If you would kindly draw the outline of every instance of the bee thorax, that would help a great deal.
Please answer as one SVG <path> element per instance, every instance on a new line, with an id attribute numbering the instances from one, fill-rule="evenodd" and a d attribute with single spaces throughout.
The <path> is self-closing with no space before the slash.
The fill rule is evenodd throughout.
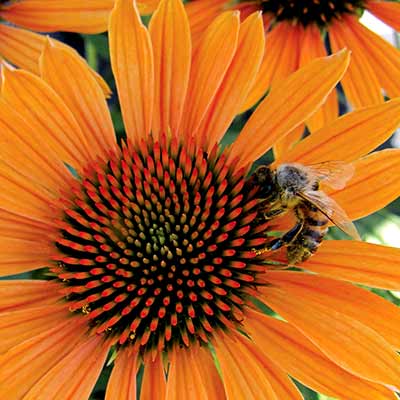
<path id="1" fill-rule="evenodd" d="M 307 173 L 304 169 L 292 164 L 282 164 L 277 170 L 276 180 L 279 187 L 284 191 L 287 196 L 294 195 L 298 193 L 303 191 L 311 185 L 312 187 L 313 181 L 311 183 Z"/>

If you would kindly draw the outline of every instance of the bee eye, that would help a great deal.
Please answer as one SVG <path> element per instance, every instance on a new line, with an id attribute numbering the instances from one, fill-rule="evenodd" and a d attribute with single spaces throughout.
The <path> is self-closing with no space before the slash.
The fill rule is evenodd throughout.
<path id="1" fill-rule="evenodd" d="M 273 190 L 273 189 L 272 185 L 268 184 L 263 184 L 261 187 L 260 192 L 259 192 L 261 197 L 269 197 L 271 194 Z"/>

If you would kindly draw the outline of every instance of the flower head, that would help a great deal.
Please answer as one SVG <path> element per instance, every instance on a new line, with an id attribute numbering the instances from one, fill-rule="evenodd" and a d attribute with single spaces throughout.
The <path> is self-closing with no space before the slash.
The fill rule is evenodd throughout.
<path id="1" fill-rule="evenodd" d="M 127 135 L 117 142 L 103 93 L 86 64 L 75 54 L 48 41 L 41 56 L 39 76 L 23 70 L 3 69 L 0 103 L 1 151 L 0 174 L 0 274 L 6 276 L 45 267 L 49 280 L 0 280 L 0 397 L 16 399 L 57 398 L 88 398 L 111 348 L 116 356 L 105 399 L 130 399 L 136 396 L 136 373 L 144 365 L 141 398 L 161 399 L 208 398 L 302 398 L 288 375 L 330 396 L 357 399 L 391 399 L 400 376 L 399 359 L 393 348 L 399 347 L 400 314 L 395 306 L 345 280 L 392 288 L 399 286 L 398 271 L 391 269 L 391 261 L 400 255 L 396 249 L 350 241 L 328 242 L 307 262 L 297 265 L 301 272 L 283 271 L 279 254 L 257 254 L 271 237 L 271 222 L 260 219 L 261 187 L 248 184 L 251 164 L 313 114 L 344 74 L 350 58 L 347 51 L 316 60 L 275 86 L 259 106 L 232 145 L 223 149 L 219 143 L 249 92 L 263 58 L 264 36 L 261 14 L 256 13 L 241 22 L 237 11 L 224 13 L 211 24 L 193 55 L 188 17 L 180 0 L 162 0 L 147 29 L 142 23 L 135 2 L 117 0 L 109 22 L 111 59 Z M 400 122 L 400 100 L 394 100 L 343 117 L 289 149 L 275 147 L 276 163 L 295 162 L 305 164 L 336 159 L 354 163 L 356 173 L 345 188 L 327 192 L 355 219 L 377 210 L 399 195 L 399 151 L 379 151 L 363 157 L 385 140 Z M 259 312 L 263 301 L 283 317 L 286 322 Z M 359 146 L 341 146 L 356 139 Z M 372 199 L 369 193 L 379 190 L 379 196 Z M 360 132 L 369 133 L 361 142 Z"/>
<path id="2" fill-rule="evenodd" d="M 257 10 L 262 11 L 266 27 L 267 37 L 265 49 L 265 57 L 254 86 L 242 107 L 242 111 L 254 105 L 266 92 L 271 85 L 280 81 L 311 60 L 327 53 L 325 42 L 329 42 L 331 52 L 336 52 L 344 47 L 352 51 L 352 61 L 341 82 L 345 95 L 351 106 L 355 108 L 382 103 L 384 99 L 383 93 L 392 98 L 400 95 L 400 59 L 398 50 L 362 24 L 358 19 L 366 9 L 397 30 L 400 25 L 400 3 L 393 1 L 363 1 L 359 0 L 349 1 L 276 1 L 272 0 L 254 1 L 239 1 L 237 5 L 227 1 L 213 2 L 207 0 L 189 1 L 187 7 L 195 42 L 199 39 L 209 23 L 216 15 L 230 8 L 239 9 L 243 17 Z M 335 91 L 332 91 L 324 107 L 307 122 L 309 129 L 316 130 L 335 119 L 338 114 L 338 99 Z"/>

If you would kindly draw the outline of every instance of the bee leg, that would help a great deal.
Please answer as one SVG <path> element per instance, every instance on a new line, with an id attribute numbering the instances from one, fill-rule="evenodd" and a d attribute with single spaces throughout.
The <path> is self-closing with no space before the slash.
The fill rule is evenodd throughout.
<path id="1" fill-rule="evenodd" d="M 285 208 L 281 208 L 279 209 L 272 210 L 263 213 L 263 217 L 265 220 L 269 220 L 274 218 L 280 215 L 285 213 L 288 210 Z"/>
<path id="2" fill-rule="evenodd" d="M 303 228 L 304 223 L 303 224 L 303 221 L 297 223 L 294 227 L 287 232 L 281 237 L 275 239 L 268 244 L 265 248 L 261 249 L 254 250 L 256 254 L 257 255 L 261 255 L 269 251 L 273 251 L 277 250 L 282 247 L 289 244 L 294 241 Z"/>
<path id="3" fill-rule="evenodd" d="M 303 223 L 302 221 L 297 223 L 294 227 L 287 232 L 280 238 L 278 238 L 272 241 L 268 246 L 269 249 L 274 251 L 277 250 L 282 247 L 291 243 L 297 236 L 303 228 Z"/>

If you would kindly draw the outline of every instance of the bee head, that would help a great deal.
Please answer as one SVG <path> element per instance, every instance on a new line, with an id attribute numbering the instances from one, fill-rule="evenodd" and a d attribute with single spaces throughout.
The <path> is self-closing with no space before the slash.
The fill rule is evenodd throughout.
<path id="1" fill-rule="evenodd" d="M 275 181 L 275 172 L 271 170 L 268 166 L 261 166 L 256 169 L 253 175 L 254 179 L 256 185 L 260 186 L 260 190 L 259 195 L 262 197 L 270 197 L 275 191 L 276 182 Z"/>

